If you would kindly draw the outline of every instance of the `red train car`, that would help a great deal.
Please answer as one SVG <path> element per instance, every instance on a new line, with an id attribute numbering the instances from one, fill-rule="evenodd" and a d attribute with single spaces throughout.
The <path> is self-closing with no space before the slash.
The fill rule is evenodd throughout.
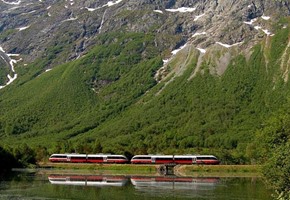
<path id="1" fill-rule="evenodd" d="M 134 164 L 198 164 L 215 165 L 220 163 L 220 162 L 215 156 L 211 155 L 136 155 L 131 159 L 131 163 Z"/>
<path id="2" fill-rule="evenodd" d="M 59 162 L 78 163 L 122 163 L 128 163 L 128 159 L 124 155 L 120 155 L 100 154 L 52 154 L 49 159 L 49 161 L 54 162 Z"/>
<path id="3" fill-rule="evenodd" d="M 179 164 L 201 164 L 212 165 L 216 165 L 220 163 L 220 162 L 215 156 L 211 155 L 177 155 L 175 156 L 174 157 L 174 163 Z"/>
<path id="4" fill-rule="evenodd" d="M 131 159 L 131 163 L 134 164 L 164 164 L 173 163 L 173 155 L 136 155 Z"/>

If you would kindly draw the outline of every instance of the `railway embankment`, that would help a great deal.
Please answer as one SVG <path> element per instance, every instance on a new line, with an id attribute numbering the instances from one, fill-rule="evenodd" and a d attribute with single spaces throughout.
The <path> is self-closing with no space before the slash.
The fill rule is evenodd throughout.
<path id="1" fill-rule="evenodd" d="M 136 165 L 130 164 L 101 164 L 79 163 L 39 163 L 38 167 L 41 169 L 54 170 L 60 170 L 63 172 L 79 172 L 96 173 L 119 174 L 144 174 L 153 175 L 158 174 L 158 169 L 161 165 L 144 165 L 140 164 Z M 234 177 L 261 176 L 261 172 L 262 166 L 258 165 L 176 165 L 174 168 L 174 174 L 182 176 L 199 176 L 226 177 L 230 176 Z"/>
<path id="2" fill-rule="evenodd" d="M 261 176 L 262 174 L 262 166 L 260 165 L 180 165 L 175 167 L 175 174 L 181 175 L 184 176 L 191 176 L 193 175 L 198 176 L 202 176 L 207 175 L 205 176 L 222 177 L 229 177 L 227 176 L 236 177 L 246 177 Z"/>

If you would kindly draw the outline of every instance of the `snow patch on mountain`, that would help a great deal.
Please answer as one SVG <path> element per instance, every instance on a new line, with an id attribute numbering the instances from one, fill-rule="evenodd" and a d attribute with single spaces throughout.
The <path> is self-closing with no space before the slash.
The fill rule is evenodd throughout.
<path id="1" fill-rule="evenodd" d="M 179 13 L 193 12 L 197 9 L 196 8 L 184 7 L 180 7 L 182 8 L 172 9 L 165 9 L 166 11 L 171 12 L 181 12 Z"/>
<path id="2" fill-rule="evenodd" d="M 113 2 L 115 1 L 110 1 L 106 4 L 108 7 L 121 3 L 123 0 L 116 0 L 118 1 Z"/>
<path id="3" fill-rule="evenodd" d="M 194 21 L 196 21 L 203 17 L 204 16 L 206 15 L 204 14 L 200 14 L 202 15 L 195 16 Z"/>
<path id="4" fill-rule="evenodd" d="M 76 16 L 75 18 L 70 18 L 62 21 L 64 22 L 77 20 L 78 18 Z"/>
<path id="5" fill-rule="evenodd" d="M 100 8 L 93 8 L 85 7 L 85 9 L 86 9 L 90 12 L 92 12 Z"/>
<path id="6" fill-rule="evenodd" d="M 19 60 L 12 59 L 11 57 L 19 57 L 19 54 L 7 54 L 1 46 L 0 47 L 0 53 L 3 53 L 1 54 L 3 55 L 0 54 L 1 58 L 10 65 L 11 70 L 14 74 L 13 77 L 9 74 L 7 75 L 8 81 L 5 85 L 0 86 L 0 89 L 2 89 L 7 86 L 11 84 L 12 82 L 16 80 L 18 76 L 15 72 L 15 69 L 14 64 L 15 64 L 23 59 L 20 58 Z M 4 58 L 5 57 L 7 58 Z"/>
<path id="7" fill-rule="evenodd" d="M 260 30 L 265 33 L 265 34 L 269 36 L 269 35 L 272 36 L 274 35 L 269 31 L 270 30 L 264 29 L 260 26 L 255 26 L 254 28 L 259 31 Z"/>
<path id="8" fill-rule="evenodd" d="M 5 53 L 4 49 L 0 46 L 0 51 L 4 53 Z"/>
<path id="9" fill-rule="evenodd" d="M 163 14 L 163 11 L 159 10 L 154 10 L 154 12 L 158 13 Z"/>
<path id="10" fill-rule="evenodd" d="M 172 53 L 172 55 L 176 55 L 176 54 L 187 46 L 187 43 L 185 44 L 179 48 L 174 50 L 170 53 Z"/>
<path id="11" fill-rule="evenodd" d="M 105 10 L 104 14 L 103 14 L 101 23 L 99 29 L 99 34 L 101 32 L 105 19 L 106 11 L 108 10 Z"/>
<path id="12" fill-rule="evenodd" d="M 243 42 L 236 43 L 231 45 L 222 43 L 220 42 L 216 42 L 216 44 L 218 44 L 226 48 L 229 48 L 243 44 Z"/>
<path id="13" fill-rule="evenodd" d="M 110 1 L 106 4 L 100 7 L 93 8 L 87 7 L 84 8 L 86 9 L 90 12 L 92 12 L 99 9 L 106 7 L 110 7 L 120 3 L 124 0 L 118 0 L 116 1 Z"/>
<path id="14" fill-rule="evenodd" d="M 31 26 L 24 26 L 26 27 L 21 27 L 17 29 L 20 31 L 22 31 L 29 28 Z"/>
<path id="15" fill-rule="evenodd" d="M 270 18 L 270 16 L 266 16 L 264 14 L 261 18 L 265 20 L 269 20 Z"/>
<path id="16" fill-rule="evenodd" d="M 257 18 L 254 18 L 256 19 L 252 19 L 249 23 L 248 21 L 244 21 L 244 23 L 249 25 L 253 25 L 253 23 L 257 21 Z"/>
<path id="17" fill-rule="evenodd" d="M 198 48 L 199 47 L 195 48 L 200 51 L 200 52 L 204 54 L 205 52 L 206 54 L 206 49 Z"/>
<path id="18" fill-rule="evenodd" d="M 11 5 L 19 5 L 21 2 L 21 0 L 19 0 L 15 2 L 8 2 L 4 0 L 2 0 L 3 3 Z"/>
<path id="19" fill-rule="evenodd" d="M 15 80 L 17 79 L 17 74 L 14 74 L 13 78 L 12 76 L 11 78 L 10 74 L 8 74 L 7 77 L 9 80 L 6 84 L 7 85 L 4 85 L 0 86 L 0 89 L 2 89 L 9 85 Z"/>
<path id="20" fill-rule="evenodd" d="M 249 22 L 247 21 L 242 22 L 248 25 L 254 26 L 254 29 L 259 30 L 257 31 L 261 30 L 263 32 L 268 36 L 274 36 L 274 34 L 273 34 L 267 29 L 263 29 L 262 26 L 258 25 L 254 25 L 254 24 L 257 20 L 257 18 L 253 19 Z M 262 19 L 267 21 L 271 18 L 270 16 L 266 16 L 264 15 L 260 17 L 262 18 Z"/>
<path id="21" fill-rule="evenodd" d="M 200 34 L 198 31 L 196 34 L 195 32 L 192 36 L 192 37 L 196 37 L 202 35 L 206 35 L 208 33 L 204 32 L 200 32 Z"/>

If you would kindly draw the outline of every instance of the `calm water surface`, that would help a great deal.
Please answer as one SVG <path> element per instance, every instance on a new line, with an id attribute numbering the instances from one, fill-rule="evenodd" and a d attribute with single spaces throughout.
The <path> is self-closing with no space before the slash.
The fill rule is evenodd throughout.
<path id="1" fill-rule="evenodd" d="M 248 178 L 229 178 L 207 177 L 188 177 L 166 176 L 138 176 L 100 175 L 63 174 L 32 172 L 15 172 L 9 176 L 1 179 L 0 186 L 0 200 L 22 200 L 31 199 L 35 200 L 58 199 L 96 199 L 100 200 L 105 199 L 120 199 L 131 200 L 136 199 L 140 200 L 145 199 L 180 199 L 207 200 L 211 199 L 216 200 L 271 200 L 271 191 L 267 190 L 261 179 L 256 177 Z"/>

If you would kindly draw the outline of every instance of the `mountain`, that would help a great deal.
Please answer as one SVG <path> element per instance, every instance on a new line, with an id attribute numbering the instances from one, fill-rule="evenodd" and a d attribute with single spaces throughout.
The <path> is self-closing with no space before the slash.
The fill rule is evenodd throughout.
<path id="1" fill-rule="evenodd" d="M 252 142 L 257 138 L 257 132 L 265 126 L 267 120 L 286 108 L 289 99 L 290 35 L 290 1 L 257 0 L 203 1 L 173 0 L 158 1 L 148 0 L 96 0 L 70 1 L 38 0 L 0 0 L 0 144 L 15 146 L 21 143 L 27 143 L 32 146 L 42 145 L 49 148 L 51 152 L 60 151 L 90 152 L 100 145 L 103 152 L 122 153 L 215 153 L 227 162 L 242 163 L 256 162 L 253 158 Z"/>

